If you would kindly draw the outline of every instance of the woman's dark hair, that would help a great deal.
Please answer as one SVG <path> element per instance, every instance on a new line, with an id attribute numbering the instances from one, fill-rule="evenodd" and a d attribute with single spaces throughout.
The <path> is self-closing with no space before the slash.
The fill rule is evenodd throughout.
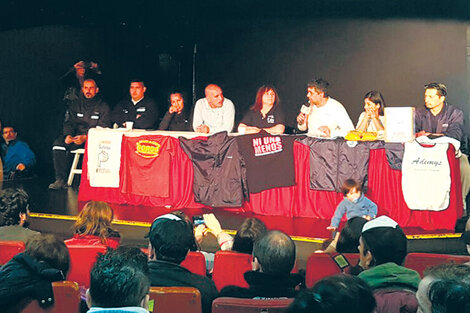
<path id="1" fill-rule="evenodd" d="M 384 115 L 384 111 L 385 103 L 383 96 L 379 91 L 373 90 L 368 92 L 367 92 L 364 97 L 364 101 L 365 99 L 369 99 L 372 102 L 380 105 L 379 111 L 379 115 Z"/>
<path id="2" fill-rule="evenodd" d="M 274 92 L 275 96 L 275 100 L 273 106 L 274 107 L 275 107 L 280 104 L 280 101 L 279 96 L 274 86 L 270 85 L 262 85 L 258 90 L 256 96 L 254 105 L 251 108 L 251 110 L 256 111 L 261 111 L 263 105 L 262 102 L 262 98 L 265 93 L 271 90 Z"/>
<path id="3" fill-rule="evenodd" d="M 312 290 L 305 291 L 299 294 L 288 308 L 287 313 L 342 313 L 346 312 L 351 313 L 372 313 L 376 306 L 376 301 L 369 286 L 361 279 L 355 276 L 343 274 L 325 278 L 315 284 Z"/>
<path id="4" fill-rule="evenodd" d="M 367 220 L 361 217 L 353 217 L 346 222 L 343 228 L 340 233 L 340 235 L 336 247 L 337 252 L 342 253 L 358 253 L 359 239 L 361 235 L 363 226 L 367 221 Z"/>
<path id="5" fill-rule="evenodd" d="M 79 214 L 73 227 L 74 233 L 84 235 L 92 235 L 99 236 L 102 244 L 106 244 L 108 237 L 119 237 L 119 233 L 112 228 L 113 215 L 114 215 L 112 208 L 105 202 L 101 201 L 88 201 Z"/>
<path id="6" fill-rule="evenodd" d="M 260 220 L 256 218 L 247 218 L 242 224 L 238 230 L 234 238 L 232 249 L 234 251 L 242 253 L 252 254 L 254 242 L 264 234 L 268 231 L 264 223 Z"/>

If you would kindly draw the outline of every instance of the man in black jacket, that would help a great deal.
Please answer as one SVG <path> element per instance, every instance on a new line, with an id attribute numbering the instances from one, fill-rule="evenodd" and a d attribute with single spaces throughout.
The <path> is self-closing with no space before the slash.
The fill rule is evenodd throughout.
<path id="1" fill-rule="evenodd" d="M 166 214 L 155 219 L 148 235 L 150 241 L 149 258 L 149 275 L 151 286 L 162 287 L 175 287 L 180 286 L 193 287 L 199 290 L 201 294 L 202 313 L 210 313 L 213 299 L 217 297 L 217 290 L 213 281 L 206 277 L 192 273 L 188 270 L 180 265 L 193 245 L 194 241 L 193 231 L 187 222 L 172 214 Z"/>
<path id="2" fill-rule="evenodd" d="M 126 122 L 133 122 L 133 128 L 140 129 L 154 129 L 156 121 L 159 116 L 158 108 L 153 99 L 144 96 L 147 88 L 145 86 L 143 81 L 139 80 L 132 80 L 130 84 L 130 90 L 129 88 L 130 98 L 122 100 L 117 104 L 112 113 L 112 122 L 117 124 L 120 127 L 126 127 Z"/>
<path id="3" fill-rule="evenodd" d="M 58 190 L 67 188 L 66 179 L 68 173 L 70 161 L 70 151 L 83 147 L 87 137 L 88 129 L 95 127 L 110 127 L 110 110 L 107 104 L 97 96 L 99 89 L 96 83 L 93 79 L 88 79 L 83 82 L 82 91 L 79 98 L 73 101 L 67 110 L 63 126 L 63 135 L 56 139 L 53 145 L 53 157 L 56 181 L 49 185 L 49 189 L 54 189 Z"/>
<path id="4" fill-rule="evenodd" d="M 244 277 L 250 288 L 245 288 L 234 286 L 227 286 L 222 289 L 219 296 L 224 297 L 251 298 L 259 297 L 264 298 L 275 298 L 284 297 L 293 298 L 296 294 L 296 288 L 302 281 L 300 274 L 290 274 L 295 264 L 296 254 L 296 248 L 294 243 L 290 237 L 281 231 L 269 231 L 265 235 L 255 242 L 253 249 L 253 271 L 245 272 Z"/>

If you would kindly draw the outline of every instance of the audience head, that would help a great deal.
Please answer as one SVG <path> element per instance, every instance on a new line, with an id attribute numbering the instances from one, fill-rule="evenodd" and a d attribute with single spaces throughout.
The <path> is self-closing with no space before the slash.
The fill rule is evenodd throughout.
<path id="1" fill-rule="evenodd" d="M 205 89 L 205 96 L 207 100 L 210 107 L 213 108 L 219 108 L 223 106 L 224 97 L 223 94 L 222 89 L 217 85 L 213 84 L 209 84 Z"/>
<path id="2" fill-rule="evenodd" d="M 110 249 L 106 254 L 99 256 L 90 273 L 90 287 L 87 293 L 87 303 L 89 307 L 93 306 L 106 308 L 129 307 L 133 307 L 138 306 L 148 308 L 148 296 L 150 285 L 147 275 L 148 269 L 146 263 L 146 256 L 137 248 L 121 247 L 115 250 Z"/>
<path id="3" fill-rule="evenodd" d="M 310 103 L 314 104 L 318 104 L 326 98 L 328 98 L 329 94 L 328 95 L 329 82 L 321 78 L 318 78 L 307 83 L 307 91 L 308 89 L 307 98 L 308 98 Z"/>
<path id="4" fill-rule="evenodd" d="M 82 92 L 85 98 L 90 99 L 94 98 L 99 91 L 99 89 L 94 79 L 86 79 L 83 83 L 82 88 Z"/>
<path id="5" fill-rule="evenodd" d="M 361 261 L 361 264 L 371 267 L 389 262 L 395 263 L 398 265 L 402 265 L 407 254 L 407 239 L 402 230 L 396 222 L 387 216 L 381 216 L 364 224 L 360 241 L 359 249 Z"/>
<path id="6" fill-rule="evenodd" d="M 364 97 L 364 109 L 366 109 L 371 106 L 378 110 L 379 114 L 380 115 L 384 115 L 384 111 L 385 103 L 383 96 L 379 91 L 374 90 L 366 93 Z"/>
<path id="7" fill-rule="evenodd" d="M 252 254 L 254 242 L 260 237 L 266 233 L 267 231 L 265 224 L 260 220 L 256 218 L 248 218 L 243 222 L 235 235 L 233 243 L 232 250 L 241 253 Z"/>
<path id="8" fill-rule="evenodd" d="M 112 232 L 115 232 L 112 227 L 113 215 L 113 211 L 111 207 L 105 202 L 101 201 L 91 201 L 86 203 L 82 210 L 79 214 L 77 219 L 74 225 L 74 232 L 79 234 L 86 235 L 91 235 L 100 236 L 102 243 L 105 243 L 107 238 L 109 237 Z"/>
<path id="9" fill-rule="evenodd" d="M 29 214 L 29 196 L 23 189 L 19 188 L 8 188 L 0 191 L 0 226 L 19 225 L 23 227 L 26 222 Z"/>
<path id="10" fill-rule="evenodd" d="M 299 294 L 287 310 L 287 313 L 372 313 L 376 306 L 376 301 L 369 286 L 361 279 L 355 276 L 342 274 L 328 277 L 316 283 L 312 290 L 305 291 Z"/>
<path id="11" fill-rule="evenodd" d="M 11 141 L 16 139 L 17 137 L 17 133 L 14 127 L 9 125 L 8 125 L 3 128 L 3 137 L 4 139 L 7 143 Z"/>
<path id="12" fill-rule="evenodd" d="M 295 245 L 291 238 L 286 234 L 280 231 L 268 231 L 254 243 L 253 252 L 253 270 L 258 270 L 263 273 L 279 275 L 280 274 L 289 274 L 295 265 L 296 249 Z"/>
<path id="13" fill-rule="evenodd" d="M 151 259 L 154 259 L 179 264 L 184 260 L 188 252 L 194 244 L 194 236 L 192 228 L 185 221 L 173 214 L 165 214 L 154 220 L 150 229 L 148 236 L 150 242 L 149 253 Z"/>
<path id="14" fill-rule="evenodd" d="M 187 214 L 182 211 L 178 210 L 174 211 L 173 211 L 170 213 L 178 217 L 187 223 L 190 228 L 190 229 L 194 229 L 194 225 L 192 220 L 191 219 Z M 194 241 L 193 239 L 193 243 L 191 246 L 190 251 L 197 251 L 198 249 L 198 244 L 197 246 L 196 240 L 193 235 Z"/>
<path id="15" fill-rule="evenodd" d="M 263 107 L 263 105 L 273 106 L 277 106 L 280 102 L 279 96 L 274 86 L 270 85 L 262 85 L 258 90 L 256 96 L 255 102 L 252 108 L 251 109 L 255 111 L 260 111 Z"/>
<path id="16" fill-rule="evenodd" d="M 447 88 L 444 84 L 440 83 L 430 83 L 425 85 L 425 106 L 429 109 L 433 109 L 438 108 L 444 105 L 447 93 Z"/>
<path id="17" fill-rule="evenodd" d="M 416 296 L 419 304 L 418 313 L 430 313 L 434 312 L 445 313 L 451 313 L 470 312 L 470 266 L 462 264 L 442 264 L 430 268 L 425 271 L 424 276 L 420 283 Z"/>
<path id="18" fill-rule="evenodd" d="M 133 80 L 131 80 L 129 89 L 130 95 L 132 100 L 137 101 L 141 100 L 144 96 L 144 94 L 146 91 L 146 87 L 143 80 L 135 79 Z"/>
<path id="19" fill-rule="evenodd" d="M 28 239 L 25 244 L 25 253 L 39 261 L 45 262 L 50 266 L 58 270 L 57 277 L 55 280 L 65 280 L 69 269 L 70 259 L 68 250 L 64 242 L 58 239 L 54 235 L 48 234 L 37 234 Z"/>
<path id="20" fill-rule="evenodd" d="M 367 221 L 364 217 L 353 217 L 347 221 L 341 231 L 336 247 L 336 251 L 340 253 L 358 253 L 359 238 L 361 237 L 362 230 L 363 226 Z"/>

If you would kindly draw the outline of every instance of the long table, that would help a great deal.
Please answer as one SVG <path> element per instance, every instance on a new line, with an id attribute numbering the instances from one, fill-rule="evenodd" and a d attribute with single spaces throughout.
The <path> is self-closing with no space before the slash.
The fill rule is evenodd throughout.
<path id="1" fill-rule="evenodd" d="M 387 215 L 394 219 L 403 227 L 419 227 L 426 230 L 443 229 L 452 230 L 456 220 L 462 215 L 463 209 L 461 190 L 459 161 L 454 156 L 455 151 L 452 146 L 447 150 L 451 173 L 450 203 L 448 209 L 441 211 L 414 211 L 409 209 L 403 198 L 401 179 L 401 171 L 392 169 L 387 162 L 384 149 L 370 150 L 368 177 L 368 190 L 366 195 L 378 205 L 378 215 Z M 250 212 L 263 215 L 277 215 L 293 217 L 307 217 L 323 219 L 331 219 L 337 205 L 343 198 L 342 194 L 335 192 L 311 190 L 309 183 L 310 178 L 309 147 L 295 141 L 294 146 L 294 154 L 296 185 L 288 187 L 276 188 L 250 195 L 250 202 L 244 202 L 241 208 L 226 208 L 231 211 Z M 155 132 L 134 132 L 123 132 L 123 136 L 132 136 L 153 135 L 157 136 L 168 135 L 176 147 L 171 160 L 169 197 L 140 196 L 121 192 L 121 188 L 113 188 L 91 187 L 87 173 L 88 148 L 86 150 L 83 161 L 81 182 L 78 197 L 79 201 L 99 200 L 113 203 L 140 206 L 166 207 L 169 209 L 202 208 L 206 206 L 194 201 L 192 189 L 193 181 L 193 169 L 192 164 L 187 155 L 180 148 L 177 137 L 183 135 L 190 138 L 200 136 L 193 133 Z M 106 137 L 106 131 L 96 132 Z M 121 173 L 126 165 L 121 163 Z"/>

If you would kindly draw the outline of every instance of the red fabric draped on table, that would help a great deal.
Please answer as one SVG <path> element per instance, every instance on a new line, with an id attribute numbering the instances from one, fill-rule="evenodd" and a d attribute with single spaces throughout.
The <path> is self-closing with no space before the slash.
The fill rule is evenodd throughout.
<path id="1" fill-rule="evenodd" d="M 366 195 L 378 205 L 378 215 L 386 214 L 397 221 L 401 226 L 414 227 L 420 227 L 424 229 L 453 229 L 456 219 L 462 215 L 462 202 L 460 182 L 459 161 L 453 157 L 454 151 L 452 146 L 448 151 L 452 178 L 452 182 L 449 208 L 441 212 L 421 211 L 411 211 L 404 201 L 402 193 L 401 176 L 401 171 L 391 169 L 387 162 L 384 148 L 370 151 L 368 191 Z M 243 207 L 239 209 L 230 208 L 231 211 L 237 210 L 250 212 L 263 215 L 275 215 L 309 217 L 327 219 L 331 218 L 337 205 L 343 198 L 341 193 L 312 190 L 309 183 L 309 147 L 295 141 L 294 146 L 294 153 L 296 177 L 296 186 L 277 188 L 250 195 L 250 201 L 245 203 Z M 130 195 L 121 193 L 119 188 L 96 188 L 90 187 L 87 177 L 87 166 L 84 164 L 79 194 L 79 201 L 97 200 L 122 204 L 154 206 L 170 206 L 174 209 L 185 208 L 200 208 L 205 206 L 194 202 L 192 189 L 193 177 L 192 163 L 179 146 L 178 139 L 172 138 L 176 144 L 175 154 L 171 163 L 170 186 L 170 194 L 169 198 Z M 87 160 L 87 153 L 85 153 L 83 165 Z M 121 174 L 125 165 L 121 163 Z"/>

